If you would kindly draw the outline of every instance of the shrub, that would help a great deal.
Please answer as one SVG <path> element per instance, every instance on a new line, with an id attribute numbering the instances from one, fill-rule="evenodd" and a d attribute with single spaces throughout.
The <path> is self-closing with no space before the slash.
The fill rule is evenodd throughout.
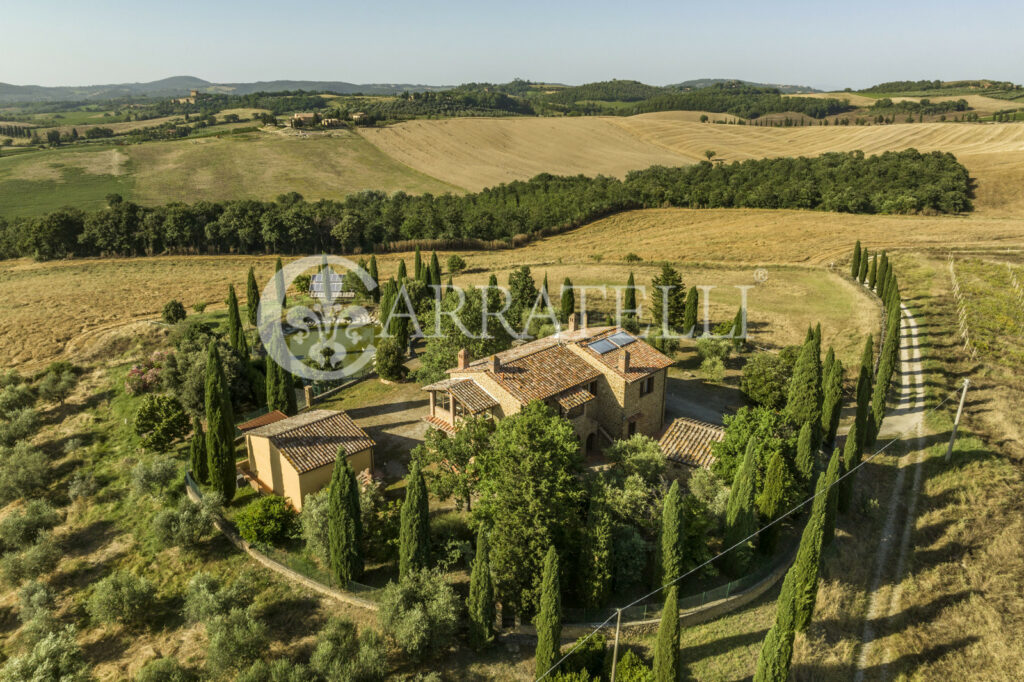
<path id="1" fill-rule="evenodd" d="M 666 355 L 671 356 L 678 350 L 679 344 L 678 340 L 672 336 L 665 336 L 661 329 L 651 329 L 645 341 L 661 352 Z"/>
<path id="2" fill-rule="evenodd" d="M 171 459 L 154 458 L 142 461 L 135 465 L 131 472 L 131 482 L 132 492 L 137 495 L 160 494 L 178 475 L 178 464 Z"/>
<path id="3" fill-rule="evenodd" d="M 74 501 L 91 497 L 98 491 L 98 483 L 95 477 L 90 473 L 84 470 L 78 470 L 72 477 L 69 484 L 69 497 Z"/>
<path id="4" fill-rule="evenodd" d="M 215 617 L 207 626 L 208 641 L 207 664 L 212 672 L 221 673 L 234 669 L 241 669 L 260 657 L 266 651 L 267 637 L 267 629 L 265 625 L 255 620 L 242 609 L 233 608 L 225 615 Z"/>
<path id="5" fill-rule="evenodd" d="M 36 542 L 43 531 L 51 529 L 60 522 L 60 515 L 48 502 L 38 499 L 32 499 L 23 508 L 16 510 L 7 515 L 0 524 L 0 541 L 7 549 L 22 549 Z"/>
<path id="6" fill-rule="evenodd" d="M 286 659 L 279 659 L 270 664 L 260 660 L 255 662 L 250 667 L 235 678 L 235 682 L 314 682 L 319 679 L 304 665 L 294 663 Z"/>
<path id="7" fill-rule="evenodd" d="M 133 365 L 126 376 L 125 392 L 130 395 L 138 395 L 154 390 L 160 385 L 163 371 L 166 366 L 174 364 L 173 352 L 169 351 L 156 351 L 140 365 Z"/>
<path id="8" fill-rule="evenodd" d="M 17 410 L 30 406 L 34 403 L 35 397 L 31 388 L 27 385 L 23 383 L 18 383 L 5 386 L 0 391 L 0 415 L 6 415 L 11 412 Z"/>
<path id="9" fill-rule="evenodd" d="M 92 619 L 102 623 L 120 622 L 126 624 L 136 624 L 142 621 L 153 605 L 155 590 L 151 583 L 145 579 L 124 571 L 116 571 L 97 583 L 87 601 L 86 609 Z"/>
<path id="10" fill-rule="evenodd" d="M 575 646 L 579 646 L 564 663 L 562 670 L 569 673 L 580 672 L 588 673 L 586 679 L 593 677 L 600 679 L 604 666 L 607 649 L 606 637 L 602 634 L 597 634 L 584 641 L 582 637 L 567 648 L 570 650 Z"/>
<path id="11" fill-rule="evenodd" d="M 405 369 L 403 362 L 403 350 L 400 346 L 399 342 L 396 338 L 385 337 L 378 340 L 376 344 L 374 359 L 375 367 L 379 376 L 387 380 L 394 381 L 400 380 L 404 377 Z"/>
<path id="12" fill-rule="evenodd" d="M 186 313 L 184 306 L 178 300 L 172 300 L 165 304 L 162 310 L 162 320 L 168 324 L 175 324 L 185 319 Z"/>
<path id="13" fill-rule="evenodd" d="M 257 587 L 254 575 L 249 572 L 243 572 L 229 585 L 221 585 L 220 581 L 208 573 L 200 572 L 193 575 L 188 581 L 185 591 L 183 614 L 187 621 L 208 623 L 218 616 L 226 615 L 232 607 L 247 606 L 254 598 Z"/>
<path id="14" fill-rule="evenodd" d="M 62 404 L 70 394 L 77 382 L 77 378 L 73 366 L 67 363 L 53 363 L 48 368 L 38 385 L 39 395 L 48 402 L 56 402 Z"/>
<path id="15" fill-rule="evenodd" d="M 732 345 L 730 341 L 726 339 L 718 339 L 710 337 L 700 337 L 696 343 L 696 349 L 700 357 L 705 360 L 712 358 L 716 358 L 724 361 L 730 354 L 732 350 Z"/>
<path id="16" fill-rule="evenodd" d="M 722 359 L 717 357 L 709 357 L 704 359 L 701 365 L 701 371 L 707 381 L 714 383 L 719 383 L 724 379 L 725 369 Z"/>
<path id="17" fill-rule="evenodd" d="M 381 482 L 370 477 L 361 477 L 360 498 L 360 512 L 363 531 L 363 556 L 384 562 L 395 559 L 398 555 L 401 501 L 397 499 L 388 500 L 384 496 Z"/>
<path id="18" fill-rule="evenodd" d="M 186 497 L 182 497 L 176 509 L 164 509 L 155 515 L 151 524 L 153 536 L 162 547 L 181 547 L 186 550 L 192 550 L 199 546 L 213 530 L 213 515 L 209 504 L 195 504 Z"/>
<path id="19" fill-rule="evenodd" d="M 781 353 L 756 353 L 744 365 L 741 381 L 741 388 L 750 400 L 765 407 L 780 409 L 786 403 L 788 382 L 792 374 L 798 347 L 786 347 Z"/>
<path id="20" fill-rule="evenodd" d="M 624 256 L 623 260 L 628 263 L 632 263 L 641 262 L 643 259 L 635 253 L 631 252 Z"/>
<path id="21" fill-rule="evenodd" d="M 10 659 L 0 670 L 0 682 L 23 682 L 27 680 L 71 682 L 84 682 L 91 679 L 81 649 L 76 641 L 76 631 L 71 625 L 63 630 L 52 632 L 35 644 L 30 652 Z"/>
<path id="22" fill-rule="evenodd" d="M 29 438 L 36 433 L 39 427 L 38 413 L 32 407 L 27 407 L 8 413 L 7 418 L 0 423 L 0 445 L 10 447 Z"/>
<path id="23" fill-rule="evenodd" d="M 411 570 L 398 582 L 389 583 L 381 592 L 379 615 L 383 631 L 400 648 L 412 657 L 419 659 L 440 653 L 451 644 L 458 621 L 460 603 L 454 591 L 440 573 L 426 569 Z"/>
<path id="24" fill-rule="evenodd" d="M 328 489 L 324 488 L 317 492 L 308 494 L 304 499 L 299 519 L 303 538 L 306 544 L 306 548 L 309 554 L 326 565 L 329 560 L 328 520 L 329 506 Z"/>
<path id="25" fill-rule="evenodd" d="M 19 611 L 18 615 L 23 624 L 21 636 L 31 643 L 38 642 L 56 629 L 56 619 L 53 612 L 55 605 L 55 597 L 53 591 L 44 583 L 38 580 L 32 580 L 24 585 L 18 592 Z"/>
<path id="26" fill-rule="evenodd" d="M 208 304 L 207 302 L 201 302 L 197 302 L 192 305 L 192 308 L 195 313 L 203 313 L 205 310 Z"/>
<path id="27" fill-rule="evenodd" d="M 694 497 L 707 508 L 711 515 L 717 519 L 724 518 L 729 492 L 728 488 L 711 470 L 699 468 L 690 477 L 688 481 L 689 490 Z"/>
<path id="28" fill-rule="evenodd" d="M 144 396 L 135 418 L 135 433 L 141 437 L 143 446 L 158 452 L 167 452 L 173 443 L 187 435 L 191 427 L 189 421 L 180 402 L 175 397 L 168 395 L 149 394 Z"/>
<path id="29" fill-rule="evenodd" d="M 50 533 L 44 533 L 34 544 L 20 552 L 11 552 L 4 555 L 0 560 L 0 572 L 8 584 L 18 585 L 31 578 L 37 578 L 50 572 L 55 568 L 61 556 L 60 549 Z"/>
<path id="30" fill-rule="evenodd" d="M 269 546 L 285 540 L 294 534 L 296 529 L 296 515 L 289 505 L 286 499 L 275 495 L 267 495 L 255 500 L 237 514 L 235 521 L 242 539 L 254 545 Z"/>
<path id="31" fill-rule="evenodd" d="M 48 471 L 48 463 L 42 452 L 22 442 L 9 449 L 0 452 L 0 502 L 6 503 L 19 497 L 30 495 L 42 489 L 46 482 Z"/>
<path id="32" fill-rule="evenodd" d="M 447 260 L 447 269 L 450 274 L 457 274 L 467 267 L 466 261 L 460 256 L 456 254 L 451 254 Z"/>
<path id="33" fill-rule="evenodd" d="M 185 668 L 173 658 L 157 658 L 146 663 L 140 670 L 136 677 L 134 682 L 191 682 L 197 678 L 195 674 Z"/>
<path id="34" fill-rule="evenodd" d="M 335 617 L 330 619 L 318 636 L 316 646 L 310 660 L 310 667 L 326 679 L 333 680 L 383 680 L 386 672 L 385 648 L 377 631 L 368 630 L 357 636 L 355 624 L 341 617 Z"/>
<path id="35" fill-rule="evenodd" d="M 617 682 L 654 682 L 654 674 L 651 668 L 645 664 L 639 656 L 633 650 L 627 650 L 617 662 L 616 671 L 616 676 Z"/>

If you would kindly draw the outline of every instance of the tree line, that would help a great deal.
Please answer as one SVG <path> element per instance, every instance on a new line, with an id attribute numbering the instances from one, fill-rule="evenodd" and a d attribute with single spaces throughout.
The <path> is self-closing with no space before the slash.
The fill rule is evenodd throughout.
<path id="1" fill-rule="evenodd" d="M 847 100 L 832 98 L 817 98 L 782 95 L 777 89 L 749 86 L 736 83 L 721 83 L 694 91 L 656 96 L 640 102 L 626 113 L 632 114 L 676 110 L 699 110 L 731 114 L 748 119 L 755 119 L 766 114 L 784 112 L 797 112 L 819 119 L 832 115 L 848 112 L 854 109 Z"/>
<path id="2" fill-rule="evenodd" d="M 37 218 L 0 220 L 0 257 L 31 256 L 40 259 L 101 255 L 129 256 L 165 253 L 296 253 L 373 251 L 399 240 L 500 240 L 509 244 L 575 227 L 620 211 L 667 206 L 698 208 L 778 208 L 823 210 L 856 213 L 950 213 L 971 210 L 969 175 L 952 154 L 907 150 L 866 157 L 862 152 L 830 153 L 814 158 L 782 158 L 723 163 L 704 162 L 679 168 L 657 166 L 629 173 L 625 180 L 606 177 L 540 175 L 460 196 L 364 191 L 338 201 L 307 202 L 294 191 L 273 201 L 239 200 L 144 207 L 111 194 L 106 208 L 90 212 L 68 207 Z"/>

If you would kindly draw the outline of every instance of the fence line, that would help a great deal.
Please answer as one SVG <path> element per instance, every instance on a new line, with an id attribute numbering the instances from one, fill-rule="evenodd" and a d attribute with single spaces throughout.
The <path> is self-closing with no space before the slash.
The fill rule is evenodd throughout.
<path id="1" fill-rule="evenodd" d="M 964 344 L 963 349 L 973 361 L 977 355 L 977 349 L 971 339 L 971 335 L 967 317 L 966 300 L 960 285 L 955 269 L 953 256 L 950 253 L 948 264 L 952 285 L 955 300 L 957 304 L 959 331 Z"/>

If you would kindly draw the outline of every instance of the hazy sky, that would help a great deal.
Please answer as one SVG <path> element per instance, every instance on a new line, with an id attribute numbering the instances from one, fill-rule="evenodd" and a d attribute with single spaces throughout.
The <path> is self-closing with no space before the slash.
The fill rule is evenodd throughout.
<path id="1" fill-rule="evenodd" d="M 450 84 L 472 81 L 503 82 L 515 77 L 571 84 L 613 78 L 633 78 L 656 85 L 701 77 L 727 77 L 810 85 L 823 88 L 862 87 L 884 80 L 989 78 L 1024 82 L 1024 2 L 950 2 L 943 0 L 836 0 L 633 1 L 521 0 L 517 2 L 392 0 L 276 2 L 199 0 L 50 0 L 44 3 L 6 2 L 0 25 L 0 81 L 14 84 L 75 85 L 153 80 L 174 75 L 191 75 L 217 82 L 293 79 Z"/>

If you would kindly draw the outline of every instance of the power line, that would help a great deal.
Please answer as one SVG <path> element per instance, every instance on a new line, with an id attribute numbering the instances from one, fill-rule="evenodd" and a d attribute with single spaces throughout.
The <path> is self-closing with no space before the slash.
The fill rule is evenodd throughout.
<path id="1" fill-rule="evenodd" d="M 767 523 L 751 534 L 687 572 L 664 584 L 660 587 L 626 605 L 617 609 L 559 660 L 534 681 L 539 682 L 544 679 L 555 670 L 580 647 L 610 622 L 617 612 L 627 609 L 655 595 L 713 562 L 738 547 L 755 538 L 758 534 L 776 524 L 813 501 L 821 495 L 827 494 L 832 488 L 847 477 L 853 474 L 860 468 L 884 452 L 894 443 L 902 439 L 904 435 L 910 433 L 912 429 L 907 429 L 894 437 L 883 446 L 848 471 L 843 474 L 831 485 L 823 491 L 816 492 L 773 520 Z M 957 395 L 958 391 L 954 391 L 927 412 L 936 411 L 952 398 Z"/>

